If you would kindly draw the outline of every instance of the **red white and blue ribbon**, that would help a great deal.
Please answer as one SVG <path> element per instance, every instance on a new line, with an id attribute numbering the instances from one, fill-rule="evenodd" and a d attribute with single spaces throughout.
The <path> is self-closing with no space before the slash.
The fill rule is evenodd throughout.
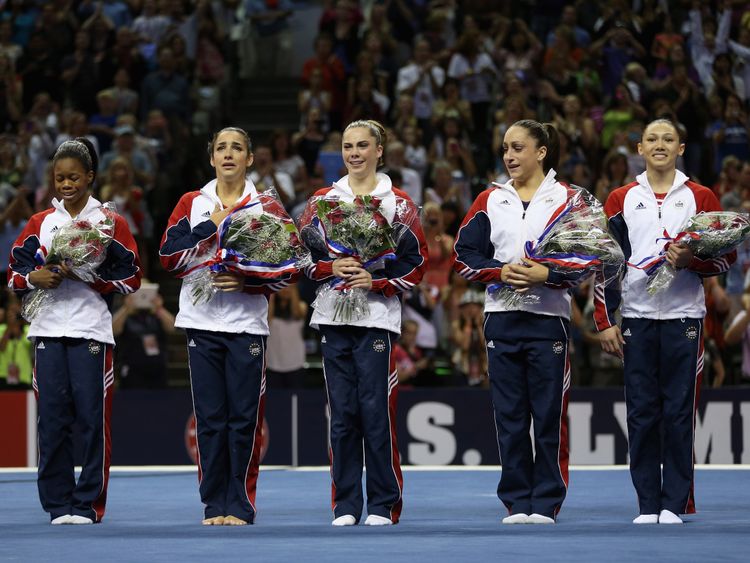
<path id="1" fill-rule="evenodd" d="M 263 279 L 276 279 L 288 274 L 293 274 L 296 270 L 297 259 L 293 258 L 277 263 L 268 263 L 250 259 L 244 254 L 232 249 L 223 248 L 233 216 L 238 212 L 255 207 L 262 204 L 260 200 L 248 201 L 253 196 L 248 196 L 239 206 L 233 209 L 221 223 L 217 235 L 217 252 L 213 257 L 189 268 L 177 276 L 182 278 L 199 269 L 207 268 L 212 272 L 222 272 L 229 271 Z"/>
<path id="2" fill-rule="evenodd" d="M 670 237 L 665 228 L 662 237 L 655 239 L 657 243 L 661 241 L 667 241 L 658 255 L 647 257 L 636 263 L 627 262 L 627 266 L 637 269 L 643 270 L 649 277 L 653 276 L 666 261 L 666 254 L 671 244 L 685 241 L 686 239 L 699 240 L 701 237 L 699 232 L 681 232 L 674 237 Z"/>
<path id="3" fill-rule="evenodd" d="M 366 270 L 381 261 L 397 259 L 394 250 L 386 249 L 364 262 L 357 251 L 342 244 L 332 239 L 328 235 L 324 223 L 317 216 L 312 218 L 311 222 L 322 238 L 331 257 L 351 257 L 357 260 L 362 264 L 362 268 Z M 336 277 L 328 284 L 333 288 L 339 290 L 343 290 L 347 289 L 347 282 L 341 278 Z"/>
<path id="4" fill-rule="evenodd" d="M 549 223 L 536 241 L 526 241 L 524 245 L 524 253 L 526 258 L 546 266 L 553 270 L 561 270 L 567 272 L 583 272 L 601 265 L 601 260 L 598 256 L 572 252 L 564 253 L 543 254 L 539 251 L 554 228 L 562 219 L 573 211 L 577 202 L 576 198 L 571 198 L 563 209 L 554 220 Z M 513 286 L 504 282 L 488 285 L 488 293 L 493 294 L 504 288 Z"/>

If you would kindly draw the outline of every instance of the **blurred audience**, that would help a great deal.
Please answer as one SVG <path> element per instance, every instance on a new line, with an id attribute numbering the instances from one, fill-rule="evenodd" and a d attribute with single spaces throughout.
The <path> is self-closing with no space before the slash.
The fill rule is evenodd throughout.
<path id="1" fill-rule="evenodd" d="M 681 2 L 588 0 L 574 3 L 539 3 L 532 11 L 520 4 L 429 2 L 325 0 L 320 20 L 300 23 L 289 0 L 71 2 L 69 10 L 55 10 L 59 3 L 20 1 L 0 3 L 0 205 L 2 238 L 6 247 L 32 211 L 47 209 L 54 194 L 48 161 L 61 141 L 84 135 L 93 141 L 101 157 L 96 195 L 117 202 L 147 257 L 180 195 L 205 183 L 211 171 L 201 164 L 207 136 L 223 124 L 249 127 L 255 143 L 254 177 L 261 189 L 274 185 L 290 212 L 305 202 L 310 192 L 342 176 L 341 127 L 353 119 L 379 119 L 389 128 L 385 172 L 423 208 L 423 220 L 432 258 L 426 282 L 405 295 L 405 321 L 401 347 L 414 365 L 429 357 L 415 372 L 404 358 L 404 377 L 413 386 L 430 382 L 413 373 L 454 367 L 462 382 L 480 383 L 483 366 L 473 328 L 480 299 L 475 289 L 450 275 L 451 241 L 473 199 L 492 182 L 508 181 L 502 158 L 502 138 L 510 124 L 528 118 L 555 123 L 561 134 L 561 158 L 557 177 L 592 191 L 603 203 L 612 190 L 631 181 L 644 168 L 638 145 L 644 122 L 665 116 L 676 121 L 688 145 L 678 164 L 693 180 L 712 187 L 726 209 L 750 211 L 750 3 L 736 0 L 685 0 Z M 707 369 L 712 385 L 740 382 L 742 294 L 750 259 L 750 243 L 726 277 L 707 283 L 713 327 Z M 310 55 L 301 65 L 295 131 L 271 131 L 240 122 L 244 81 L 272 81 L 295 72 L 289 56 L 304 36 L 294 25 L 316 34 Z M 581 322 L 575 346 L 573 370 L 591 369 L 601 375 L 573 379 L 588 384 L 615 383 L 618 366 L 599 361 L 587 321 L 589 296 L 580 288 L 575 297 Z M 295 323 L 286 298 L 279 297 L 282 312 L 273 321 Z M 175 289 L 164 286 L 164 298 L 171 308 Z M 729 301 L 729 313 L 723 312 L 722 290 Z M 720 337 L 729 326 L 736 326 L 724 342 Z"/>

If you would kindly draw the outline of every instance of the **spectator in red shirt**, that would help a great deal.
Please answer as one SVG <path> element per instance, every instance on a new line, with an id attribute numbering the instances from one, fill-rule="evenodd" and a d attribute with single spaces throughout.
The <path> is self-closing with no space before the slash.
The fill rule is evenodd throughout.
<path id="1" fill-rule="evenodd" d="M 331 94 L 331 112 L 332 128 L 339 129 L 341 124 L 341 116 L 340 109 L 343 105 L 345 98 L 346 75 L 343 63 L 333 52 L 333 40 L 329 34 L 319 34 L 315 40 L 314 46 L 315 50 L 315 55 L 305 61 L 302 71 L 302 80 L 305 85 L 309 84 L 311 75 L 315 69 L 320 69 L 323 89 Z"/>

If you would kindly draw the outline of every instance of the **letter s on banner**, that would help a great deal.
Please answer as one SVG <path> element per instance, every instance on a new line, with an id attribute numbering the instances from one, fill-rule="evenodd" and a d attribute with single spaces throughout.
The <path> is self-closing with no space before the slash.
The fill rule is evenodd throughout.
<path id="1" fill-rule="evenodd" d="M 454 408 L 446 404 L 437 402 L 422 402 L 414 405 L 409 411 L 407 417 L 407 427 L 410 437 L 422 443 L 415 443 L 409 442 L 407 451 L 408 462 L 417 465 L 448 465 L 454 460 L 457 449 L 456 439 L 452 431 L 445 428 L 454 424 Z"/>

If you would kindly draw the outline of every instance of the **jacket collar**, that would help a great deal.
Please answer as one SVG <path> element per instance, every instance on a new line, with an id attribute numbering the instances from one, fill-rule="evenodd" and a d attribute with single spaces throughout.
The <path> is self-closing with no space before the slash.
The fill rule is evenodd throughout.
<path id="1" fill-rule="evenodd" d="M 199 191 L 213 202 L 219 205 L 220 209 L 224 207 L 217 193 L 217 179 L 212 179 Z M 250 178 L 246 176 L 243 192 L 238 201 L 245 199 L 249 194 L 253 199 L 259 194 L 254 184 Z"/>
<path id="2" fill-rule="evenodd" d="M 375 188 L 369 195 L 382 198 L 392 193 L 392 181 L 388 175 L 381 173 L 376 174 L 377 183 Z M 347 175 L 333 183 L 331 191 L 342 197 L 349 198 L 353 198 L 354 196 L 352 189 L 349 184 L 349 176 Z"/>
<path id="3" fill-rule="evenodd" d="M 77 217 L 85 217 L 92 211 L 102 206 L 101 202 L 90 195 L 89 196 L 88 201 Z M 51 203 L 54 208 L 62 213 L 66 216 L 72 219 L 76 217 L 72 217 L 65 207 L 63 200 L 54 198 Z"/>
<path id="4" fill-rule="evenodd" d="M 667 193 L 671 192 L 676 188 L 686 183 L 690 178 L 681 171 L 676 169 L 675 177 L 672 185 Z M 638 184 L 646 188 L 653 193 L 653 190 L 648 181 L 647 174 L 644 170 L 644 172 L 635 177 Z"/>
<path id="5" fill-rule="evenodd" d="M 555 186 L 557 182 L 556 177 L 556 172 L 554 169 L 550 169 L 544 179 L 535 193 L 534 197 L 537 197 L 537 194 L 542 194 L 546 191 Z M 491 184 L 498 188 L 505 189 L 517 194 L 517 193 L 513 185 L 513 181 L 512 179 L 504 184 L 493 182 Z"/>

